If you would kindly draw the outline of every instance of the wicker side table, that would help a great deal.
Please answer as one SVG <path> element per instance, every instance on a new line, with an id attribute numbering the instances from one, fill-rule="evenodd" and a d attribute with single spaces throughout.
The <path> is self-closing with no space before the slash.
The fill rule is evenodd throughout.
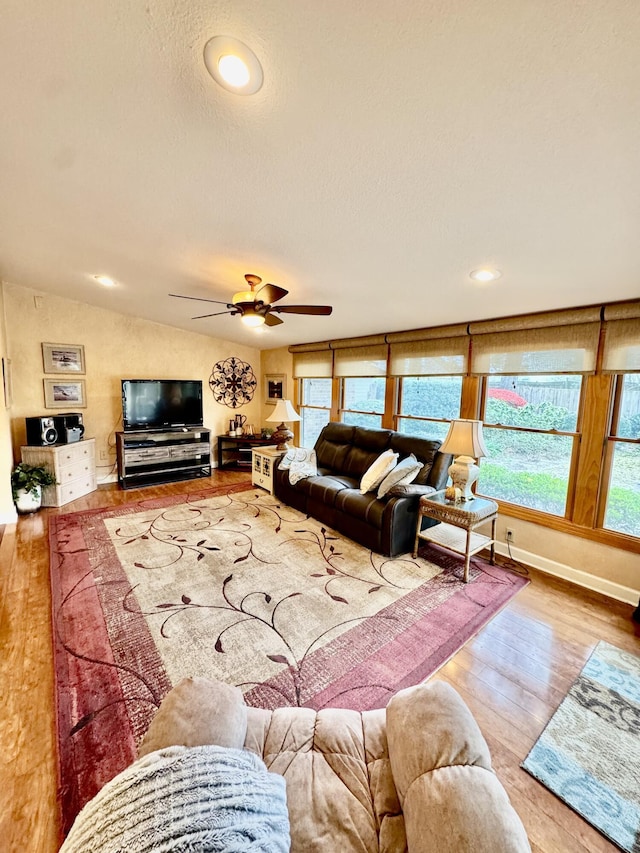
<path id="1" fill-rule="evenodd" d="M 464 583 L 468 582 L 470 560 L 471 556 L 488 547 L 490 548 L 490 562 L 494 564 L 495 550 L 495 535 L 498 506 L 494 501 L 482 498 L 478 498 L 455 504 L 446 500 L 443 491 L 420 498 L 413 557 L 416 558 L 420 539 L 435 543 L 464 557 Z M 491 537 L 473 532 L 477 527 L 491 521 Z M 441 522 L 422 531 L 422 521 L 425 517 Z"/>

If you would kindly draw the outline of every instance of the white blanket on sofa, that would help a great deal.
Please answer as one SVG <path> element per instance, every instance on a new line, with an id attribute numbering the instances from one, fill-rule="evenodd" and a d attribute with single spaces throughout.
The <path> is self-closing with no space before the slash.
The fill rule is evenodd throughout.
<path id="1" fill-rule="evenodd" d="M 248 851 L 260 853 L 285 853 L 291 848 L 284 778 L 269 772 L 261 759 L 250 752 L 216 746 L 186 747 L 175 746 L 152 753 L 136 762 L 112 780 L 82 809 L 59 853 L 142 853 L 164 851 L 210 851 L 214 853 L 238 853 Z"/>

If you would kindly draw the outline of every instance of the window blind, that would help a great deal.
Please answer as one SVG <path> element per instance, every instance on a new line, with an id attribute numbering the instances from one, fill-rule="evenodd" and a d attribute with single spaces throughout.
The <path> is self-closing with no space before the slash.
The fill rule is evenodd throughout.
<path id="1" fill-rule="evenodd" d="M 640 318 L 616 320 L 605 323 L 605 338 L 602 368 L 604 373 L 630 373 L 640 372 Z"/>
<path id="2" fill-rule="evenodd" d="M 334 376 L 341 377 L 378 376 L 386 376 L 387 366 L 387 348 L 385 344 L 378 345 L 357 347 L 348 347 L 336 349 L 334 353 Z"/>
<path id="3" fill-rule="evenodd" d="M 294 378 L 332 378 L 333 356 L 331 351 L 327 349 L 326 350 L 302 352 L 297 352 L 293 354 L 293 374 Z"/>
<path id="4" fill-rule="evenodd" d="M 533 328 L 483 334 L 472 334 L 472 356 L 471 371 L 473 375 L 512 375 L 562 373 L 595 373 L 600 324 L 596 322 L 546 328 Z"/>
<path id="5" fill-rule="evenodd" d="M 390 351 L 390 373 L 394 376 L 460 375 L 466 374 L 469 343 L 469 337 L 455 337 L 453 338 L 429 339 L 407 342 L 392 343 Z"/>

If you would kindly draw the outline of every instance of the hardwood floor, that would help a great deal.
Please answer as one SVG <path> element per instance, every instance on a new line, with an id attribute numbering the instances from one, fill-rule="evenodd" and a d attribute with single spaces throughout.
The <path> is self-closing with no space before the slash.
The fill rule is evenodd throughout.
<path id="1" fill-rule="evenodd" d="M 534 853 L 601 853 L 618 850 L 519 766 L 600 639 L 640 655 L 639 626 L 630 620 L 633 608 L 531 570 L 531 584 L 440 670 L 437 676 L 455 687 L 471 708 L 490 747 L 495 768 L 527 830 Z M 211 481 L 196 481 L 125 492 L 114 486 L 101 487 L 98 491 L 60 509 L 44 509 L 34 515 L 21 517 L 15 530 L 8 526 L 0 543 L 0 674 L 1 682 L 0 742 L 3 758 L 0 773 L 0 848 L 14 853 L 52 853 L 58 849 L 58 833 L 48 557 L 47 519 L 50 515 L 125 503 L 139 496 L 155 497 L 199 491 L 209 485 L 247 481 L 246 472 L 215 472 Z"/>

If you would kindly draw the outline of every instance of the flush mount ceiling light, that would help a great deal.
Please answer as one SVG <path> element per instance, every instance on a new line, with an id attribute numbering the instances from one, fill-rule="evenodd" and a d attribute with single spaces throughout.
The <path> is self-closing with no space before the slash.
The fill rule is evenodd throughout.
<path id="1" fill-rule="evenodd" d="M 261 87 L 263 82 L 263 71 L 259 61 L 251 49 L 239 40 L 229 36 L 216 36 L 208 41 L 204 49 L 204 61 L 208 71 L 217 83 L 230 92 L 248 95 L 256 93 Z"/>
<path id="2" fill-rule="evenodd" d="M 101 274 L 97 274 L 92 277 L 100 284 L 106 287 L 111 287 L 115 286 L 115 281 L 111 278 L 105 275 Z"/>
<path id="3" fill-rule="evenodd" d="M 501 276 L 501 272 L 499 270 L 488 268 L 483 268 L 472 271 L 469 276 L 472 280 L 484 283 L 495 281 Z"/>

